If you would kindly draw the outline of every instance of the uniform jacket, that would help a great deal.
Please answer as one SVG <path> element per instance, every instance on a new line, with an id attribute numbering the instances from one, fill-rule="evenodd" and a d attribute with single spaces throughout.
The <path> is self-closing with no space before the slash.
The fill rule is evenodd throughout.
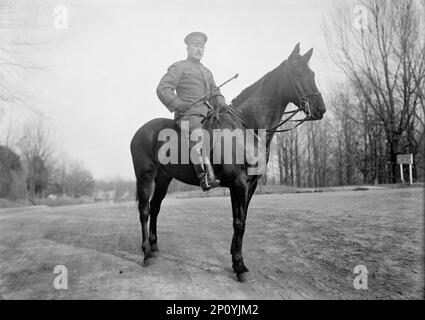
<path id="1" fill-rule="evenodd" d="M 176 109 L 183 104 L 192 103 L 198 100 L 215 88 L 215 90 L 208 96 L 206 100 L 215 107 L 218 105 L 225 104 L 225 100 L 215 83 L 213 76 L 210 70 L 200 63 L 186 59 L 175 63 L 169 67 L 167 72 L 162 78 L 157 88 L 157 94 L 160 100 L 167 108 L 171 112 L 175 112 L 175 120 L 181 116 Z M 202 102 L 196 104 L 190 109 L 190 113 L 198 113 L 206 117 L 209 108 Z"/>

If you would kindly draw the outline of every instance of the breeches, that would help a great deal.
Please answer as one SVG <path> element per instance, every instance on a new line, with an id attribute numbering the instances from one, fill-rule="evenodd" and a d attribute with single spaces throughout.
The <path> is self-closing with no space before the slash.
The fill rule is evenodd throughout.
<path id="1" fill-rule="evenodd" d="M 188 113 L 186 114 L 185 114 L 179 119 L 177 121 L 178 126 L 181 128 L 183 134 L 184 133 L 189 138 L 190 134 L 193 130 L 202 128 L 202 124 L 201 122 L 203 119 L 202 115 L 201 115 L 197 113 Z M 182 122 L 188 122 L 184 124 L 186 125 L 182 125 Z"/>
<path id="2" fill-rule="evenodd" d="M 190 134 L 196 129 L 202 129 L 202 124 L 203 116 L 197 113 L 192 113 L 188 112 L 190 113 L 185 114 L 179 119 L 176 122 L 180 128 L 183 135 L 185 135 L 181 137 L 189 140 L 189 147 L 191 151 L 190 155 L 193 162 L 203 161 L 202 158 L 202 146 L 201 141 L 203 142 L 205 137 L 202 134 L 202 130 L 197 130 L 200 134 L 197 141 L 190 141 Z M 199 159 L 195 161 L 195 159 Z"/>

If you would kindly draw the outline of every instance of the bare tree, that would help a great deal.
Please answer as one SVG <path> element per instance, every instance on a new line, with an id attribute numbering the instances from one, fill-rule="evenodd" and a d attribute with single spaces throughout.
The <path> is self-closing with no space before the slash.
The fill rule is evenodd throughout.
<path id="1" fill-rule="evenodd" d="M 39 111 L 32 105 L 32 96 L 25 86 L 25 72 L 36 70 L 45 70 L 37 60 L 37 54 L 36 53 L 39 48 L 45 48 L 48 42 L 44 40 L 37 34 L 37 30 L 41 27 L 38 17 L 39 13 L 39 8 L 44 7 L 51 1 L 42 2 L 38 1 L 10 0 L 0 0 L 0 121 L 2 116 L 1 111 L 7 109 L 6 106 L 21 106 L 25 110 L 29 110 L 35 114 L 40 115 Z"/>
<path id="2" fill-rule="evenodd" d="M 298 133 L 299 131 L 297 127 L 294 131 L 294 144 L 295 164 L 295 173 L 296 177 L 295 182 L 296 180 L 296 186 L 299 187 L 301 186 L 301 158 L 300 160 L 301 155 L 299 149 L 299 142 Z"/>
<path id="3" fill-rule="evenodd" d="M 6 146 L 7 147 L 11 147 L 15 145 L 16 143 L 16 132 L 17 134 L 16 126 L 16 122 L 14 125 L 13 120 L 10 116 L 6 115 L 4 110 L 0 109 L 0 145 Z"/>
<path id="4" fill-rule="evenodd" d="M 65 175 L 64 184 L 65 193 L 70 196 L 75 197 L 79 197 L 85 195 L 92 195 L 95 185 L 95 181 L 90 171 L 83 166 L 80 162 L 74 160 L 69 166 L 67 174 Z"/>
<path id="5" fill-rule="evenodd" d="M 24 65 L 20 59 L 23 48 L 22 43 L 16 40 L 16 30 L 19 28 L 22 17 L 15 11 L 15 2 L 8 0 L 1 0 L 0 3 L 0 65 L 0 109 L 6 104 L 21 102 L 25 93 L 22 87 L 22 84 L 19 79 L 19 73 Z"/>
<path id="6" fill-rule="evenodd" d="M 294 186 L 294 175 L 296 168 L 294 167 L 296 162 L 298 161 L 294 155 L 294 138 L 293 133 L 277 133 L 275 137 L 276 143 L 272 145 L 277 155 L 277 165 L 279 169 L 279 182 L 282 186 L 283 184 Z"/>
<path id="7" fill-rule="evenodd" d="M 284 169 L 285 164 L 284 159 L 284 151 L 282 147 L 283 142 L 280 134 L 276 134 L 276 151 L 278 159 L 279 179 L 279 184 L 281 185 L 285 184 L 284 183 L 285 174 Z"/>
<path id="8" fill-rule="evenodd" d="M 390 164 L 391 181 L 395 183 L 398 172 L 396 161 L 397 154 L 401 152 L 411 152 L 417 154 L 417 146 L 423 132 L 423 115 L 417 114 L 420 107 L 422 92 L 422 86 L 425 69 L 421 66 L 424 56 L 424 31 L 421 27 L 421 19 L 416 0 L 365 0 L 360 2 L 366 7 L 369 18 L 367 28 L 356 29 L 353 25 L 353 6 L 346 1 L 335 2 L 334 13 L 327 24 L 325 34 L 329 45 L 331 57 L 339 68 L 343 71 L 351 83 L 360 93 L 372 115 L 381 125 L 385 135 L 387 159 Z"/>
<path id="9" fill-rule="evenodd" d="M 27 123 L 23 128 L 23 133 L 21 138 L 18 143 L 26 170 L 29 195 L 30 199 L 34 198 L 36 195 L 43 196 L 48 183 L 48 177 L 52 164 L 51 162 L 53 153 L 53 149 L 52 138 L 50 132 L 41 120 Z"/>

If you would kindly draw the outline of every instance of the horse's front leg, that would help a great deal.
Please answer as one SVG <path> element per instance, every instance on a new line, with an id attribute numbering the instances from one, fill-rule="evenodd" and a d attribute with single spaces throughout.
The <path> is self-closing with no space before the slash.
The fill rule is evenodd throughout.
<path id="1" fill-rule="evenodd" d="M 231 187 L 230 190 L 232 205 L 233 217 L 233 226 L 234 232 L 231 249 L 232 261 L 233 265 L 233 269 L 237 276 L 239 281 L 243 282 L 250 281 L 247 273 L 249 272 L 244 263 L 243 259 L 242 250 L 243 236 L 245 231 L 246 215 L 247 210 L 246 206 L 248 199 L 248 184 L 245 179 L 238 179 L 234 186 Z"/>

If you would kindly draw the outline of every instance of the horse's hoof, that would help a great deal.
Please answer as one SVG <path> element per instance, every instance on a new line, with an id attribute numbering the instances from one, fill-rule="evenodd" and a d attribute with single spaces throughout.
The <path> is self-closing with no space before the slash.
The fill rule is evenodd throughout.
<path id="1" fill-rule="evenodd" d="M 239 282 L 244 283 L 253 283 L 255 282 L 255 278 L 248 272 L 243 272 L 245 273 L 239 274 L 237 275 Z"/>

